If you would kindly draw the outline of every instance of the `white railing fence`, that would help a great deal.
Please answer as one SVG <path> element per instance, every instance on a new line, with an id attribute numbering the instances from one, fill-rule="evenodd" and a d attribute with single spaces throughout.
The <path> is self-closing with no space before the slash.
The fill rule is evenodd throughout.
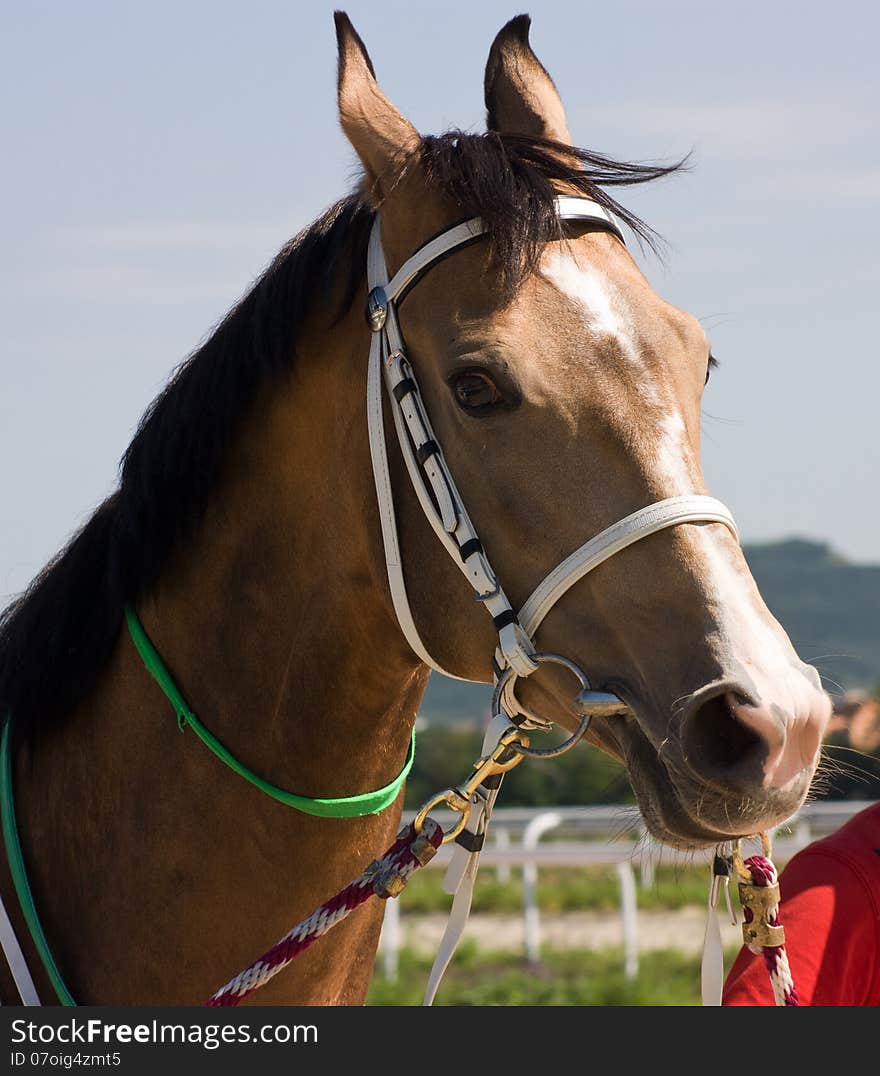
<path id="1" fill-rule="evenodd" d="M 638 864 L 642 888 L 653 884 L 655 864 L 662 848 L 647 835 L 636 809 L 628 806 L 600 806 L 596 807 L 520 808 L 498 808 L 492 813 L 491 838 L 481 853 L 481 867 L 495 870 L 500 881 L 510 881 L 512 868 L 522 869 L 523 889 L 524 957 L 531 962 L 540 959 L 540 912 L 537 891 L 538 868 L 551 866 L 574 869 L 587 866 L 615 866 L 619 881 L 626 978 L 635 980 L 639 971 L 637 887 L 634 865 Z M 774 860 L 779 867 L 811 841 L 832 832 L 867 805 L 869 801 L 827 801 L 807 804 L 774 833 Z M 401 942 L 401 909 L 399 899 L 385 901 L 385 913 L 379 949 L 382 972 L 390 981 L 396 980 Z M 663 865 L 700 863 L 700 856 L 662 846 Z M 442 847 L 429 866 L 446 869 L 451 853 L 449 846 Z M 440 810 L 433 815 L 445 828 L 452 823 L 453 813 Z M 557 839 L 540 844 L 541 838 L 552 831 Z M 710 860 L 708 851 L 705 855 L 707 871 Z M 403 819 L 411 820 L 411 811 Z M 630 840 L 620 839 L 629 833 Z"/>

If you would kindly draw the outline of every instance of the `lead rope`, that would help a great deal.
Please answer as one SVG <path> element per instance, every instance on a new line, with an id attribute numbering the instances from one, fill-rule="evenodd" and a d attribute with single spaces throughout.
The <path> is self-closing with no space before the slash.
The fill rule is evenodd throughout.
<path id="1" fill-rule="evenodd" d="M 444 887 L 455 896 L 450 917 L 427 983 L 423 1004 L 430 1007 L 466 925 L 482 846 L 503 773 L 523 760 L 529 742 L 525 733 L 498 714 L 484 738 L 484 755 L 475 763 L 469 780 L 428 800 L 410 823 L 401 830 L 392 846 L 357 878 L 305 918 L 248 967 L 215 992 L 204 1004 L 209 1007 L 234 1007 L 272 979 L 294 959 L 373 895 L 386 900 L 400 895 L 413 873 L 431 861 L 442 844 L 457 841 Z M 738 889 L 744 913 L 743 939 L 750 952 L 763 955 L 777 1006 L 799 1006 L 785 948 L 784 930 L 779 920 L 779 887 L 776 869 L 770 858 L 770 837 L 761 833 L 764 854 L 742 859 L 739 841 L 731 857 L 718 850 L 713 861 L 701 974 L 703 1006 L 721 1006 L 724 975 L 722 946 L 716 911 L 722 885 L 733 924 L 737 923 L 729 897 L 729 876 L 734 867 L 741 880 Z M 442 803 L 461 815 L 457 823 L 447 833 L 427 812 Z"/>
<path id="2" fill-rule="evenodd" d="M 708 905 L 709 913 L 704 943 L 701 974 L 702 997 L 704 1006 L 721 1006 L 724 975 L 720 930 L 716 910 L 720 888 L 723 884 L 727 892 L 727 906 L 735 925 L 737 921 L 730 904 L 729 881 L 731 870 L 735 869 L 739 879 L 738 890 L 743 912 L 743 942 L 750 952 L 762 956 L 767 969 L 776 1006 L 796 1007 L 799 1003 L 786 952 L 784 929 L 779 919 L 780 895 L 777 870 L 771 859 L 771 843 L 768 833 L 761 833 L 762 853 L 743 860 L 740 840 L 730 856 L 725 856 L 720 847 L 716 852 L 713 863 Z"/>
<path id="3" fill-rule="evenodd" d="M 214 993 L 204 1005 L 208 1007 L 230 1007 L 239 1005 L 243 1000 L 268 982 L 324 934 L 372 896 L 384 899 L 398 896 L 413 873 L 432 859 L 443 840 L 442 828 L 432 819 L 426 818 L 418 831 L 412 822 L 399 832 L 395 841 L 379 859 L 373 861 L 360 876 L 324 903 L 292 929 L 247 968 Z"/>
<path id="4" fill-rule="evenodd" d="M 764 854 L 752 856 L 743 861 L 739 846 L 734 850 L 733 861 L 740 879 L 739 892 L 744 914 L 743 933 L 744 942 L 752 953 L 762 955 L 770 980 L 776 1006 L 798 1006 L 799 1002 L 791 973 L 786 951 L 784 929 L 779 920 L 780 891 L 776 869 L 770 858 L 770 840 L 768 835 L 761 834 Z"/>
<path id="5" fill-rule="evenodd" d="M 253 963 L 214 993 L 205 1004 L 210 1007 L 235 1006 L 266 983 L 324 934 L 372 896 L 386 899 L 400 895 L 413 872 L 431 861 L 440 845 L 458 839 L 470 825 L 484 830 L 486 817 L 482 805 L 487 789 L 497 789 L 501 775 L 521 762 L 529 746 L 528 735 L 505 719 L 503 728 L 500 721 L 493 722 L 497 731 L 492 735 L 493 747 L 477 760 L 468 779 L 460 785 L 432 797 L 421 807 L 413 821 L 403 828 L 390 848 L 355 880 L 321 905 L 309 916 L 294 927 Z M 432 808 L 444 804 L 460 815 L 457 821 L 447 832 L 428 814 Z M 460 930 L 454 939 L 446 961 L 451 958 Z M 471 903 L 468 896 L 464 919 Z"/>

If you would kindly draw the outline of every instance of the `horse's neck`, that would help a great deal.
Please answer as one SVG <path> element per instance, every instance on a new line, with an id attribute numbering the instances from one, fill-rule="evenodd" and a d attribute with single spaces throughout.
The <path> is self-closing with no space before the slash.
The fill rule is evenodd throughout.
<path id="1" fill-rule="evenodd" d="M 309 795 L 340 795 L 380 786 L 394 776 L 394 760 L 404 756 L 418 695 L 424 681 L 390 611 L 369 457 L 364 402 L 365 354 L 357 362 L 360 336 L 341 328 L 329 348 L 318 339 L 304 341 L 294 377 L 257 407 L 241 437 L 223 487 L 209 511 L 199 542 L 172 565 L 155 597 L 141 610 L 146 628 L 171 663 L 191 706 L 234 752 L 239 748 L 269 780 Z"/>
<path id="2" fill-rule="evenodd" d="M 155 593 L 139 605 L 141 619 L 189 704 L 206 726 L 247 765 L 275 785 L 306 796 L 343 796 L 382 787 L 401 770 L 426 672 L 415 661 L 397 627 L 387 592 L 370 467 L 364 398 L 365 362 L 352 321 L 350 331 L 304 341 L 295 374 L 254 409 L 196 541 L 169 564 Z M 327 822 L 279 805 L 233 774 L 192 735 L 178 733 L 172 707 L 149 676 L 124 629 L 97 689 L 58 731 L 19 761 L 21 829 L 49 938 L 64 942 L 63 964 L 75 996 L 84 1001 L 197 1002 L 360 871 L 392 839 L 400 807 L 361 820 Z M 340 929 L 333 944 L 317 947 L 263 992 L 266 1001 L 362 1002 L 378 935 L 381 908 Z"/>

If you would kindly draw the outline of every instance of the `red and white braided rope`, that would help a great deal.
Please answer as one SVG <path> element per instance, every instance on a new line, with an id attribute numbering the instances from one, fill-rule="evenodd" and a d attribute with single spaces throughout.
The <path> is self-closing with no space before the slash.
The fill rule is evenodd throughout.
<path id="1" fill-rule="evenodd" d="M 386 899 L 399 893 L 412 873 L 429 861 L 441 844 L 443 837 L 442 828 L 429 817 L 424 820 L 419 834 L 411 823 L 403 828 L 390 848 L 367 868 L 362 875 L 324 903 L 309 916 L 294 927 L 251 965 L 213 994 L 205 1004 L 210 1007 L 224 1007 L 235 1006 L 275 976 L 298 955 L 373 895 Z"/>
<path id="2" fill-rule="evenodd" d="M 799 1002 L 790 969 L 784 944 L 777 946 L 767 946 L 748 944 L 749 950 L 756 954 L 762 954 L 769 976 L 774 996 L 776 1006 L 798 1006 Z M 755 855 L 745 860 L 743 864 L 751 876 L 752 884 L 756 886 L 772 886 L 777 884 L 777 871 L 770 859 L 762 855 Z M 770 926 L 779 926 L 779 904 L 768 909 L 767 921 Z M 746 923 L 752 922 L 753 914 L 750 908 L 745 907 L 743 912 Z"/>

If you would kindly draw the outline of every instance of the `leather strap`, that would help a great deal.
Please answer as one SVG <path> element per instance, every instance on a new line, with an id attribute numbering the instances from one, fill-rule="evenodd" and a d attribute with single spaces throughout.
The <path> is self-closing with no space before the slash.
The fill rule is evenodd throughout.
<path id="1" fill-rule="evenodd" d="M 454 895 L 449 917 L 429 976 L 422 1004 L 432 1006 L 438 988 L 461 939 L 468 919 L 480 858 L 480 850 L 471 851 L 457 842 L 453 848 L 452 857 L 443 880 L 444 891 Z M 485 836 L 493 807 L 499 793 L 501 780 L 492 790 L 482 785 L 475 794 L 465 830 L 474 835 Z M 481 755 L 486 756 L 496 749 L 503 733 L 514 726 L 504 715 L 497 715 L 489 724 L 484 735 Z"/>
<path id="2" fill-rule="evenodd" d="M 716 849 L 710 874 L 710 881 L 707 905 L 707 918 L 701 962 L 701 999 L 704 1007 L 721 1007 L 722 1001 L 724 978 L 724 958 L 718 906 L 723 888 L 727 912 L 733 925 L 738 923 L 731 904 L 729 883 L 731 869 L 730 860 L 725 858 L 719 847 Z"/>
<path id="3" fill-rule="evenodd" d="M 420 396 L 416 375 L 407 360 L 395 305 L 410 287 L 442 256 L 479 238 L 486 231 L 480 218 L 461 223 L 424 245 L 389 279 L 381 242 L 381 224 L 377 214 L 368 247 L 368 316 L 372 329 L 367 382 L 368 428 L 390 592 L 400 627 L 414 653 L 432 669 L 460 680 L 432 658 L 418 633 L 408 600 L 399 544 L 385 438 L 381 381 L 385 382 L 400 449 L 420 506 L 438 539 L 469 582 L 499 631 L 495 657 L 496 681 L 509 666 L 520 678 L 535 672 L 533 635 L 552 608 L 572 586 L 614 554 L 661 529 L 687 523 L 721 522 L 737 537 L 733 516 L 721 502 L 707 496 L 691 495 L 669 498 L 632 513 L 584 543 L 546 576 L 516 615 L 495 574 L 452 477 Z M 443 885 L 454 895 L 450 916 L 427 984 L 423 1005 L 431 1005 L 443 975 L 463 934 L 470 909 L 482 843 L 500 784 L 492 789 L 481 786 L 474 796 L 466 830 L 475 839 L 470 848 L 457 844 Z M 522 726 L 547 724 L 522 709 L 514 694 L 515 677 L 508 677 L 501 699 L 503 712 L 494 717 L 484 737 L 483 754 L 491 752 L 514 716 Z M 624 240 L 619 228 L 605 209 L 585 199 L 560 195 L 556 204 L 560 219 L 596 221 Z M 706 931 L 706 982 L 716 978 L 716 948 L 711 928 Z"/>
<path id="4" fill-rule="evenodd" d="M 371 337 L 366 396 L 369 441 L 390 593 L 398 622 L 412 650 L 428 666 L 454 679 L 464 679 L 443 669 L 428 653 L 416 628 L 408 600 L 400 551 L 384 428 L 382 382 L 385 359 L 390 352 L 386 333 L 374 332 Z M 368 283 L 371 288 L 376 286 L 375 281 L 388 279 L 377 223 L 373 230 L 368 250 Z M 418 474 L 414 474 L 411 454 L 403 453 L 414 487 L 427 517 L 443 542 L 447 541 L 445 528 L 436 526 L 436 515 Z M 405 430 L 401 425 L 402 420 L 395 407 L 393 414 L 399 441 L 406 443 Z"/>
<path id="5" fill-rule="evenodd" d="M 26 1006 L 40 1006 L 41 1004 L 34 982 L 5 905 L 0 896 L 0 944 L 11 973 L 22 1004 Z"/>
<path id="6" fill-rule="evenodd" d="M 450 251 L 471 242 L 484 234 L 485 228 L 480 218 L 472 218 L 449 229 L 427 243 L 411 256 L 383 288 L 389 301 L 396 302 L 426 269 Z"/>
<path id="7" fill-rule="evenodd" d="M 710 903 L 708 911 L 701 962 L 701 999 L 703 1007 L 719 1007 L 722 1003 L 724 972 L 723 950 L 720 926 L 717 912 Z"/>
<path id="8" fill-rule="evenodd" d="M 481 218 L 473 218 L 452 227 L 423 246 L 406 261 L 384 288 L 387 299 L 391 302 L 397 302 L 425 270 L 451 250 L 469 243 L 483 235 L 486 229 Z M 558 217 L 563 220 L 595 221 L 615 234 L 621 241 L 625 242 L 623 234 L 610 212 L 597 203 L 575 196 L 557 196 L 556 201 Z"/>
<path id="9" fill-rule="evenodd" d="M 421 400 L 416 379 L 406 359 L 403 340 L 396 313 L 396 300 L 435 262 L 449 252 L 480 237 L 486 231 L 479 217 L 463 222 L 425 244 L 389 279 L 381 242 L 381 224 L 377 214 L 368 247 L 367 272 L 371 311 L 381 312 L 371 340 L 367 385 L 368 428 L 390 592 L 399 624 L 414 654 L 436 671 L 460 680 L 432 658 L 417 631 L 407 594 L 398 537 L 384 430 L 380 381 L 384 379 L 400 448 L 416 495 L 429 523 L 494 620 L 504 622 L 499 631 L 499 649 L 504 665 L 511 665 L 521 677 L 529 675 L 538 668 L 529 655 L 535 650 L 531 640 L 523 630 L 487 558 L 452 477 Z M 561 197 L 556 200 L 562 218 L 593 219 L 622 238 L 619 228 L 605 208 L 584 199 Z"/>
<path id="10" fill-rule="evenodd" d="M 370 238 L 367 261 L 369 312 L 372 328 L 367 384 L 368 429 L 390 592 L 400 627 L 414 653 L 432 669 L 455 679 L 463 679 L 443 668 L 429 653 L 419 634 L 409 605 L 399 544 L 384 429 L 381 381 L 385 382 L 400 450 L 423 513 L 443 546 L 469 582 L 498 629 L 497 669 L 513 668 L 520 678 L 535 672 L 533 633 L 566 591 L 606 559 L 640 539 L 665 528 L 691 522 L 721 522 L 737 536 L 732 514 L 717 499 L 696 495 L 666 499 L 631 514 L 589 540 L 548 574 L 517 615 L 493 570 L 455 484 L 423 404 L 415 375 L 407 359 L 395 304 L 409 287 L 442 256 L 480 237 L 486 231 L 480 217 L 458 224 L 425 244 L 400 267 L 390 281 L 381 242 L 381 223 L 377 214 Z M 605 208 L 586 199 L 560 195 L 556 201 L 560 220 L 593 220 L 623 239 L 619 228 Z M 511 715 L 517 712 L 512 680 L 505 693 L 505 703 Z"/>
<path id="11" fill-rule="evenodd" d="M 519 613 L 519 618 L 525 630 L 531 637 L 552 608 L 575 583 L 612 556 L 638 541 L 661 530 L 686 523 L 716 522 L 727 526 L 738 541 L 738 533 L 733 516 L 723 503 L 712 497 L 700 495 L 684 495 L 663 500 L 639 510 L 610 526 L 585 543 L 549 573 L 524 604 Z"/>

